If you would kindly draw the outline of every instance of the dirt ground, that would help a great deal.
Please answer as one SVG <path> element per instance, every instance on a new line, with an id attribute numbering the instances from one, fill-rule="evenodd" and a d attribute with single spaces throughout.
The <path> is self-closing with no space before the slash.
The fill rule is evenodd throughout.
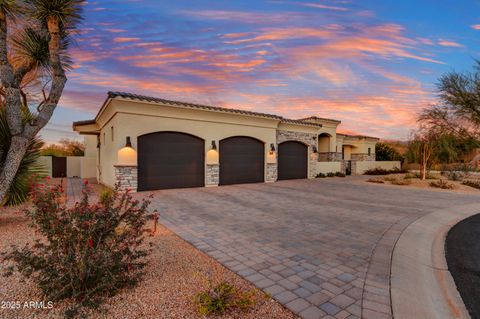
<path id="1" fill-rule="evenodd" d="M 433 175 L 434 179 L 422 180 L 418 178 L 411 178 L 405 179 L 406 174 L 391 174 L 387 175 L 374 175 L 362 176 L 362 179 L 367 182 L 370 180 L 379 180 L 384 182 L 378 185 L 392 185 L 400 187 L 409 187 L 427 189 L 443 191 L 450 192 L 455 192 L 470 193 L 479 194 L 480 190 L 469 186 L 463 185 L 461 181 L 452 181 L 448 180 L 440 175 Z M 430 183 L 440 179 L 444 180 L 453 186 L 453 189 L 444 189 L 432 187 Z M 395 181 L 392 182 L 392 180 L 409 183 L 410 184 L 404 185 L 394 185 Z M 466 180 L 480 181 L 479 177 L 470 177 Z"/>
<path id="2" fill-rule="evenodd" d="M 159 224 L 156 234 L 147 238 L 147 242 L 152 243 L 152 253 L 148 258 L 148 262 L 143 279 L 135 288 L 123 291 L 106 302 L 100 311 L 90 311 L 86 314 L 91 318 L 199 318 L 193 299 L 196 293 L 207 288 L 210 282 L 218 282 L 226 280 L 242 290 L 253 290 L 256 303 L 253 308 L 245 312 L 240 311 L 228 313 L 217 318 L 297 318 L 296 316 L 252 285 L 211 258 L 184 241 L 163 226 Z M 12 245 L 22 246 L 38 237 L 32 228 L 28 227 L 28 220 L 21 211 L 29 206 L 12 208 L 0 208 L 0 251 L 5 251 Z M 19 273 L 15 273 L 12 277 L 2 278 L 0 286 L 0 302 L 20 302 L 23 308 L 24 302 L 37 301 L 48 301 L 43 298 L 40 292 L 32 282 L 24 281 Z M 0 310 L 0 318 L 4 319 L 13 318 L 62 318 L 68 303 L 64 301 L 53 304 L 53 309 L 33 309 L 29 308 L 18 310 L 5 309 L 6 303 Z M 0 273 L 3 273 L 7 264 L 3 262 L 0 265 Z M 149 224 L 150 230 L 153 225 Z"/>

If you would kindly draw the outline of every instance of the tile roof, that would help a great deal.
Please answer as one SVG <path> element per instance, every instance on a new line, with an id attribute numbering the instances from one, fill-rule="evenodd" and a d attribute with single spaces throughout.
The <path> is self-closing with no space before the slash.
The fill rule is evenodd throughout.
<path id="1" fill-rule="evenodd" d="M 176 101 L 154 97 L 123 92 L 108 92 L 108 97 L 113 99 L 117 97 L 134 100 L 151 102 L 165 104 L 165 105 L 183 107 L 198 109 L 231 113 L 260 117 L 275 119 L 281 120 L 281 122 L 304 125 L 311 126 L 317 126 L 321 127 L 321 124 L 300 120 L 287 119 L 281 116 L 270 114 L 230 108 L 226 108 L 206 105 Z"/>
<path id="2" fill-rule="evenodd" d="M 309 122 L 307 121 L 312 120 L 318 120 L 329 121 L 334 122 L 341 123 L 341 121 L 333 119 L 328 118 L 324 118 L 315 116 L 310 116 L 310 117 L 299 119 L 299 121 Z"/>

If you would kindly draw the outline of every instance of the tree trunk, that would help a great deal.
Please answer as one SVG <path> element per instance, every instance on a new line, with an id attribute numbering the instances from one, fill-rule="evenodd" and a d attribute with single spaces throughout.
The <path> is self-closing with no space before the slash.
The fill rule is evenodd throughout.
<path id="1" fill-rule="evenodd" d="M 422 180 L 426 180 L 427 161 L 426 156 L 426 144 L 423 145 L 422 160 L 422 171 L 421 178 Z"/>
<path id="2" fill-rule="evenodd" d="M 29 141 L 27 138 L 20 136 L 13 136 L 11 142 L 10 147 L 5 162 L 1 168 L 0 177 L 0 207 L 5 199 L 5 197 L 16 175 L 16 174 L 29 145 Z"/>

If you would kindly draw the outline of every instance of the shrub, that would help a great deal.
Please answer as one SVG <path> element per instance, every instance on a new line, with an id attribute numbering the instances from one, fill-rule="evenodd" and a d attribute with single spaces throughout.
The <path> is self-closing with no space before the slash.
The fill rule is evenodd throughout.
<path id="1" fill-rule="evenodd" d="M 231 284 L 224 281 L 214 287 L 210 288 L 206 291 L 198 293 L 195 297 L 195 302 L 198 308 L 198 312 L 202 315 L 220 315 L 231 309 L 235 308 L 243 310 L 247 309 L 255 304 L 254 295 L 254 291 L 246 291 L 248 292 L 241 291 Z"/>
<path id="2" fill-rule="evenodd" d="M 316 176 L 316 178 L 324 178 L 327 176 L 323 173 L 318 173 Z"/>
<path id="3" fill-rule="evenodd" d="M 330 172 L 325 175 L 328 177 L 335 177 L 335 173 L 334 172 Z"/>
<path id="4" fill-rule="evenodd" d="M 418 172 L 414 173 L 407 173 L 404 177 L 404 179 L 421 179 L 421 174 Z M 439 179 L 436 176 L 429 173 L 426 174 L 426 179 L 434 180 Z"/>
<path id="5" fill-rule="evenodd" d="M 477 189 L 480 189 L 480 181 L 476 181 L 466 180 L 468 181 L 463 181 L 462 184 L 463 185 L 469 186 Z"/>
<path id="6" fill-rule="evenodd" d="M 393 174 L 406 173 L 406 171 L 398 168 L 394 168 L 389 170 L 379 167 L 378 167 L 364 171 L 364 175 L 384 175 Z"/>
<path id="7" fill-rule="evenodd" d="M 440 180 L 430 182 L 429 185 L 432 187 L 444 189 L 453 189 L 454 187 L 454 185 L 442 179 L 438 179 Z"/>
<path id="8" fill-rule="evenodd" d="M 121 193 L 116 189 L 112 192 L 112 196 L 97 204 L 89 204 L 89 191 L 84 190 L 82 201 L 69 208 L 62 201 L 62 190 L 60 186 L 37 185 L 32 196 L 33 208 L 25 212 L 35 230 L 43 236 L 43 240 L 36 240 L 32 246 L 27 244 L 22 250 L 14 246 L 10 252 L 2 254 L 5 260 L 13 261 L 14 266 L 8 267 L 7 276 L 16 270 L 34 281 L 49 300 L 55 301 L 72 298 L 75 304 L 70 307 L 64 315 L 74 317 L 83 306 L 95 308 L 99 306 L 105 297 L 113 295 L 121 288 L 134 285 L 139 279 L 145 264 L 143 259 L 149 252 L 141 247 L 144 237 L 144 226 L 149 216 L 147 210 L 150 200 L 134 201 L 129 193 Z"/>
<path id="9" fill-rule="evenodd" d="M 459 171 L 451 170 L 449 171 L 442 171 L 442 175 L 447 177 L 448 180 L 455 181 L 460 181 L 464 179 L 465 177 L 465 173 Z"/>
<path id="10" fill-rule="evenodd" d="M 379 178 L 371 178 L 366 181 L 372 183 L 384 184 L 386 182 L 383 179 Z"/>
<path id="11" fill-rule="evenodd" d="M 411 184 L 411 180 L 407 179 L 394 179 L 390 180 L 390 181 L 392 185 L 397 185 L 402 186 L 409 185 Z"/>
<path id="12" fill-rule="evenodd" d="M 345 174 L 341 172 L 336 172 L 335 175 L 337 177 L 346 177 L 346 174 Z"/>
<path id="13" fill-rule="evenodd" d="M 111 200 L 113 196 L 113 191 L 110 189 L 106 189 L 102 191 L 100 195 L 100 201 L 101 203 L 105 203 Z"/>

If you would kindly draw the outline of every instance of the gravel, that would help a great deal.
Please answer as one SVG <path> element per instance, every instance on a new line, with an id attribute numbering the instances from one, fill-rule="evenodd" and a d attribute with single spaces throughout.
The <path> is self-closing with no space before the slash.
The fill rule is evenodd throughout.
<path id="1" fill-rule="evenodd" d="M 141 281 L 135 288 L 123 291 L 106 301 L 101 309 L 96 311 L 89 310 L 87 314 L 89 318 L 202 318 L 197 313 L 193 300 L 195 294 L 208 286 L 208 282 L 218 282 L 226 280 L 234 284 L 237 288 L 255 291 L 256 306 L 247 311 L 232 311 L 216 318 L 279 318 L 298 318 L 298 317 L 256 288 L 250 283 L 224 267 L 213 259 L 187 243 L 160 224 L 154 236 L 148 236 L 147 241 L 152 243 L 152 253 L 148 258 L 146 272 Z M 62 318 L 64 312 L 68 305 L 66 301 L 54 303 L 53 309 L 37 309 L 24 307 L 24 302 L 35 301 L 45 301 L 40 292 L 32 282 L 22 281 L 22 276 L 16 273 L 12 276 L 7 278 L 1 277 L 0 294 L 0 302 L 20 302 L 21 308 L 15 310 L 0 308 L 0 318 L 4 319 L 13 318 Z M 0 251 L 5 251 L 12 244 L 22 246 L 37 237 L 33 229 L 28 227 L 28 221 L 18 209 L 0 208 Z M 0 263 L 0 274 L 7 265 Z"/>

